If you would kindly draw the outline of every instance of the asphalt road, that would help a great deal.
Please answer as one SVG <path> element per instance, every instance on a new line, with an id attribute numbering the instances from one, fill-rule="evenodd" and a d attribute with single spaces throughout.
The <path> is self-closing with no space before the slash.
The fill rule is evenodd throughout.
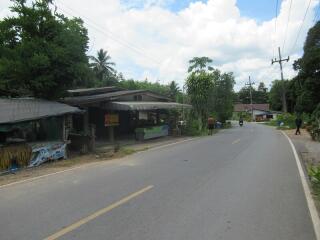
<path id="1" fill-rule="evenodd" d="M 287 140 L 280 132 L 267 127 L 255 124 L 246 124 L 243 128 L 237 127 L 222 131 L 216 135 L 135 154 L 123 159 L 96 164 L 55 175 L 11 186 L 0 188 L 0 240 L 70 239 L 91 240 L 269 240 L 315 240 L 313 227 L 293 153 Z"/>

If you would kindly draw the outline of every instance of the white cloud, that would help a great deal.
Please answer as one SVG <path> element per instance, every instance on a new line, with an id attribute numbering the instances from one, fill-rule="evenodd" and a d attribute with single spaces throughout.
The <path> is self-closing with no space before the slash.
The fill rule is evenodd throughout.
<path id="1" fill-rule="evenodd" d="M 268 87 L 272 80 L 280 77 L 279 66 L 275 65 L 271 66 L 271 58 L 277 54 L 276 47 L 283 45 L 284 35 L 288 16 L 290 0 L 283 0 L 277 22 L 277 33 L 274 32 L 275 19 L 261 22 L 242 16 L 236 4 L 236 0 L 209 0 L 205 3 L 201 2 L 192 3 L 186 8 L 176 13 L 170 11 L 165 6 L 174 0 L 92 0 L 88 1 L 70 0 L 56 0 L 59 9 L 68 15 L 79 16 L 83 18 L 89 30 L 91 49 L 91 53 L 100 48 L 104 48 L 109 51 L 113 59 L 117 64 L 118 70 L 124 72 L 126 77 L 131 77 L 140 79 L 159 80 L 167 83 L 173 80 L 182 83 L 185 78 L 189 60 L 195 56 L 207 56 L 212 58 L 215 66 L 224 71 L 234 71 L 237 83 L 236 89 L 242 88 L 249 75 L 257 82 L 263 81 Z M 291 59 L 299 58 L 307 30 L 311 27 L 317 0 L 312 0 L 310 8 L 299 39 L 294 49 L 292 49 L 296 36 L 304 15 L 308 2 L 304 0 L 293 1 L 285 47 L 282 51 L 284 56 L 291 55 Z M 284 63 L 284 75 L 288 78 L 295 75 L 292 66 L 293 60 L 288 63 Z M 133 8 L 138 5 L 143 7 Z"/>

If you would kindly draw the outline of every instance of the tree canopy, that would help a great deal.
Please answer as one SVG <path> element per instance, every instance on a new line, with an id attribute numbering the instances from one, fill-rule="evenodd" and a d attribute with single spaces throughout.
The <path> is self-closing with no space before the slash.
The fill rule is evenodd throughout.
<path id="1" fill-rule="evenodd" d="M 257 89 L 256 89 L 253 87 L 251 87 L 252 95 L 252 99 L 253 103 L 259 103 L 257 104 L 267 103 L 268 101 L 268 94 L 267 89 L 264 84 L 263 82 L 260 82 Z M 238 99 L 236 100 L 244 104 L 249 104 L 250 102 L 250 87 L 243 87 L 237 94 Z"/>
<path id="2" fill-rule="evenodd" d="M 73 86 L 78 86 L 85 85 L 89 74 L 88 57 L 85 55 L 88 48 L 88 41 L 87 30 L 83 25 L 82 19 L 74 18 L 70 19 L 51 10 L 51 0 L 42 0 L 34 1 L 30 4 L 26 4 L 26 0 L 12 0 L 13 4 L 10 10 L 14 13 L 12 17 L 4 18 L 0 23 L 0 88 L 1 92 L 7 92 L 11 95 L 16 96 L 30 95 L 43 98 L 52 99 L 58 98 L 64 95 L 66 89 Z"/>
<path id="3" fill-rule="evenodd" d="M 304 46 L 304 52 L 303 56 L 294 63 L 294 69 L 298 71 L 298 76 L 292 80 L 295 82 L 295 92 L 297 96 L 296 111 L 300 112 L 305 111 L 303 112 L 311 113 L 315 109 L 317 105 L 320 101 L 320 41 L 320 22 L 317 22 L 314 27 L 309 30 Z"/>
<path id="4" fill-rule="evenodd" d="M 272 86 L 269 93 L 269 101 L 271 109 L 278 111 L 280 111 L 283 109 L 282 106 L 282 98 L 283 84 L 281 80 L 276 80 L 272 82 Z M 290 112 L 294 111 L 295 102 L 294 91 L 292 81 L 286 80 L 285 79 L 284 83 L 286 91 L 286 100 L 289 113 Z"/>
<path id="5" fill-rule="evenodd" d="M 208 70 L 212 70 L 212 67 L 208 64 L 211 64 L 213 60 L 207 57 L 195 57 L 189 61 L 189 66 L 188 71 L 189 73 L 193 71 L 199 71 L 206 70 L 206 67 Z"/>
<path id="6" fill-rule="evenodd" d="M 190 61 L 189 74 L 186 83 L 188 96 L 192 105 L 195 116 L 199 118 L 200 128 L 206 127 L 206 122 L 209 115 L 214 115 L 218 121 L 223 122 L 231 117 L 233 109 L 233 94 L 234 96 L 233 88 L 235 81 L 232 73 L 222 73 L 218 70 L 208 65 L 213 61 L 209 58 L 205 57 L 194 58 Z M 200 59 L 200 63 L 196 62 Z"/>

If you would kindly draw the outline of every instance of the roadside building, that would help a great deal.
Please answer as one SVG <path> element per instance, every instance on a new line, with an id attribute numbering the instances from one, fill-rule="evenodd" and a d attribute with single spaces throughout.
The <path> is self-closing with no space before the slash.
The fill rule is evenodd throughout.
<path id="1" fill-rule="evenodd" d="M 111 141 L 123 139 L 134 138 L 141 140 L 149 139 L 168 135 L 175 126 L 178 117 L 174 110 L 185 109 L 190 109 L 191 105 L 181 104 L 177 103 L 166 97 L 147 90 L 125 90 L 114 87 L 105 87 L 103 88 L 96 88 L 72 90 L 69 91 L 70 96 L 63 99 L 62 101 L 70 105 L 79 107 L 85 111 L 84 116 L 75 116 L 74 121 L 74 127 L 80 132 L 93 132 L 98 141 Z"/>
<path id="2" fill-rule="evenodd" d="M 276 117 L 279 113 L 280 112 L 272 111 L 270 109 L 270 105 L 268 104 L 235 104 L 234 107 L 234 112 L 240 114 L 242 114 L 241 113 L 250 115 L 252 114 L 255 121 L 267 121 L 271 119 L 276 119 Z"/>
<path id="3" fill-rule="evenodd" d="M 35 166 L 52 159 L 65 158 L 66 154 L 65 150 L 68 139 L 68 135 L 72 128 L 72 115 L 83 112 L 79 108 L 56 102 L 32 98 L 0 98 L 0 170 L 18 167 L 31 166 Z"/>

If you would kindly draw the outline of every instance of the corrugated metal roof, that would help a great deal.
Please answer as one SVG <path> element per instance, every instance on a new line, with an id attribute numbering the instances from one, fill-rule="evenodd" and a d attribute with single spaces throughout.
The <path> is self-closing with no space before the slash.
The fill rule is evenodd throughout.
<path id="1" fill-rule="evenodd" d="M 160 99 L 167 101 L 169 100 L 169 98 L 154 93 L 146 90 L 121 90 L 123 91 L 119 91 L 101 94 L 84 96 L 70 97 L 65 98 L 64 97 L 63 102 L 74 105 L 89 104 L 100 102 L 107 101 L 117 100 L 119 97 L 123 96 L 139 94 L 146 94 L 154 97 Z"/>
<path id="2" fill-rule="evenodd" d="M 192 108 L 192 106 L 191 105 L 175 103 L 176 102 L 148 102 L 133 101 L 129 102 L 112 102 L 106 103 L 105 107 L 108 109 L 113 110 L 120 110 L 124 111 L 135 110 L 141 111 L 146 110 L 168 109 L 175 109 L 188 108 Z"/>
<path id="3" fill-rule="evenodd" d="M 13 123 L 26 121 L 39 119 L 54 116 L 58 116 L 63 115 L 69 113 L 74 113 L 81 112 L 80 108 L 70 106 L 65 104 L 52 101 L 49 101 L 40 99 L 26 98 L 8 99 L 4 99 L 0 98 L 0 124 L 9 123 Z"/>
<path id="4" fill-rule="evenodd" d="M 90 88 L 80 89 L 76 89 L 68 90 L 68 93 L 72 96 L 79 96 L 92 95 L 106 93 L 118 91 L 122 90 L 123 89 L 114 86 L 110 86 L 110 87 Z"/>

